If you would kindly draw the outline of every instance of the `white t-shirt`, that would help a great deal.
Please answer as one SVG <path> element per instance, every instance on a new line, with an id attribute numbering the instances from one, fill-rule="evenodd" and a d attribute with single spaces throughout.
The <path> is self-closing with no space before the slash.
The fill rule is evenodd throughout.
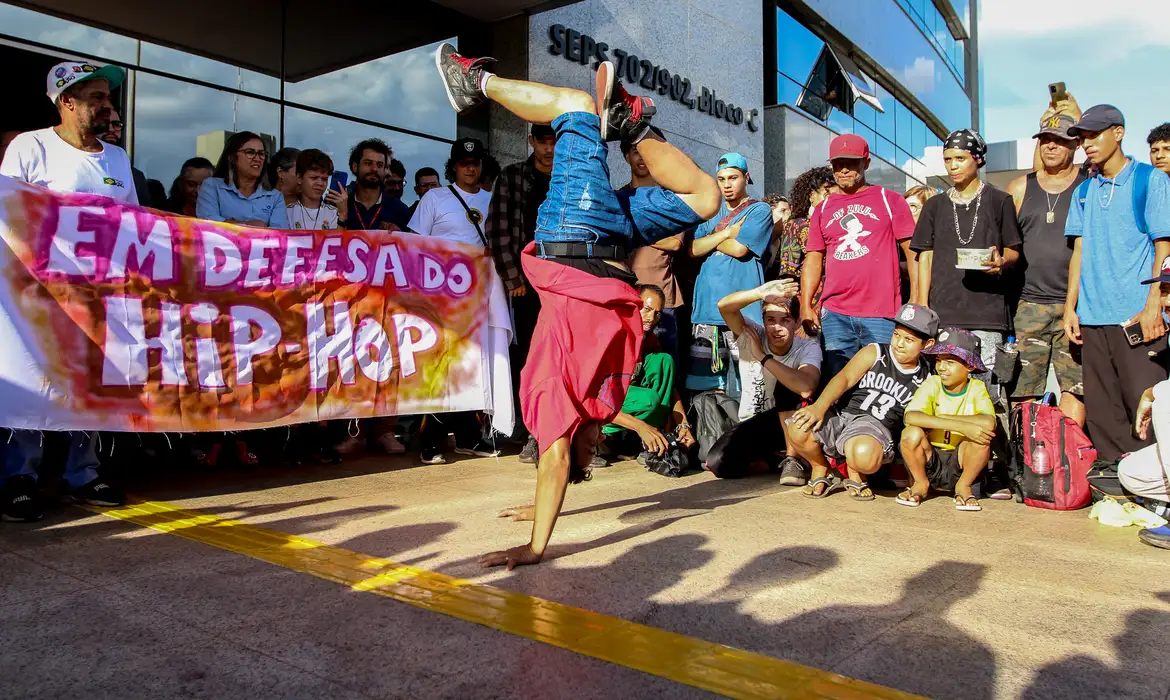
<path id="1" fill-rule="evenodd" d="M 740 401 L 740 421 L 746 420 L 775 406 L 775 392 L 777 380 L 773 374 L 765 369 L 762 362 L 753 359 L 753 351 L 747 331 L 736 338 L 736 344 L 739 352 L 742 390 Z M 776 360 L 786 367 L 797 369 L 808 364 L 820 368 L 822 363 L 822 353 L 819 343 L 797 335 L 794 339 L 787 354 L 774 356 Z M 764 327 L 745 318 L 745 326 L 760 337 L 762 346 L 767 351 Z"/>
<path id="2" fill-rule="evenodd" d="M 337 208 L 329 204 L 323 204 L 314 210 L 305 206 L 299 200 L 287 207 L 287 216 L 289 229 L 314 230 L 332 230 L 342 228 L 339 224 Z"/>
<path id="3" fill-rule="evenodd" d="M 123 202 L 135 205 L 139 203 L 128 153 L 119 147 L 99 141 L 103 151 L 92 153 L 80 150 L 65 142 L 52 127 L 20 134 L 9 144 L 0 167 L 0 174 L 18 179 L 59 192 L 87 193 L 107 196 Z"/>
<path id="4" fill-rule="evenodd" d="M 468 213 L 449 188 L 444 187 L 430 190 L 421 199 L 409 223 L 409 228 L 416 233 L 466 243 L 483 247 L 484 243 L 472 222 L 468 219 Z M 479 212 L 480 230 L 484 228 L 491 198 L 491 191 L 482 189 L 476 194 L 472 195 L 456 187 L 459 195 L 471 210 Z"/>

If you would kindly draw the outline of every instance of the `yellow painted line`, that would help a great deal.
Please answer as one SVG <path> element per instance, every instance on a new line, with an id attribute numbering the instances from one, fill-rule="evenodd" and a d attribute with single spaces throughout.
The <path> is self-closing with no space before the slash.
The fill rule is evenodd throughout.
<path id="1" fill-rule="evenodd" d="M 912 699 L 918 696 L 793 663 L 487 585 L 478 584 L 295 536 L 198 512 L 184 510 L 164 502 L 148 501 L 115 508 L 90 508 L 95 512 L 291 569 L 428 610 L 562 648 L 698 688 L 736 698 L 760 698 L 802 700 Z"/>

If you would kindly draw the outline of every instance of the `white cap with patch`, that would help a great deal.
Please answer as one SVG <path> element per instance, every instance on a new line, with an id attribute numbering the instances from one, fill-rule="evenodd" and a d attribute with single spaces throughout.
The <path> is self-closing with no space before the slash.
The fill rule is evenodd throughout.
<path id="1" fill-rule="evenodd" d="M 99 78 L 107 81 L 111 90 L 115 89 L 121 85 L 125 78 L 126 74 L 125 70 L 117 66 L 109 65 L 101 66 L 87 62 L 66 61 L 58 64 L 51 68 L 47 76 L 46 93 L 50 100 L 55 103 L 60 94 L 71 85 L 84 81 Z"/>

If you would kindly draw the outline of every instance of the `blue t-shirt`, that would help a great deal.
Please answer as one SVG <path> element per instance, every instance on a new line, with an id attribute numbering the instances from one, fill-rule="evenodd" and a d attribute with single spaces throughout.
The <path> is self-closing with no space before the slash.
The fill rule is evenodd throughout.
<path id="1" fill-rule="evenodd" d="M 250 197 L 244 197 L 235 185 L 229 185 L 221 178 L 212 177 L 205 180 L 200 188 L 196 206 L 196 214 L 198 218 L 215 221 L 224 221 L 231 219 L 239 222 L 254 221 L 262 221 L 266 227 L 274 229 L 288 229 L 287 210 L 283 194 L 276 190 L 268 190 L 258 187 Z"/>
<path id="2" fill-rule="evenodd" d="M 711 253 L 702 264 L 695 286 L 692 322 L 713 325 L 726 325 L 718 309 L 718 302 L 729 294 L 756 288 L 764 283 L 762 259 L 770 244 L 773 228 L 771 209 L 767 203 L 757 202 L 747 208 L 731 222 L 744 221 L 736 240 L 752 252 L 742 260 L 727 255 L 717 250 Z M 719 223 L 731 211 L 725 201 L 720 210 L 713 218 L 699 225 L 694 234 L 695 240 L 711 234 Z M 762 305 L 757 302 L 743 309 L 744 316 L 762 326 Z"/>
<path id="3" fill-rule="evenodd" d="M 1141 312 L 1148 300 L 1149 288 L 1140 283 L 1154 275 L 1154 240 L 1170 238 L 1170 177 L 1156 169 L 1151 171 L 1146 206 L 1147 234 L 1138 229 L 1132 206 L 1135 168 L 1131 159 L 1115 179 L 1109 180 L 1099 174 L 1090 179 L 1084 201 L 1073 196 L 1065 229 L 1066 237 L 1082 237 L 1081 272 L 1077 309 L 1081 325 L 1101 326 L 1122 324 Z"/>

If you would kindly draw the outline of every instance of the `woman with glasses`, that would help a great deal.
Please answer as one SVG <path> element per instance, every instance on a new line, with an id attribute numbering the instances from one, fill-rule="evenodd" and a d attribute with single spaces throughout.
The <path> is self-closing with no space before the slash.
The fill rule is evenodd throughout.
<path id="1" fill-rule="evenodd" d="M 286 206 L 283 193 L 271 188 L 265 166 L 268 155 L 263 141 L 255 132 L 237 132 L 229 138 L 210 178 L 203 183 L 200 189 L 196 207 L 197 218 L 266 228 L 283 229 L 288 227 Z"/>

